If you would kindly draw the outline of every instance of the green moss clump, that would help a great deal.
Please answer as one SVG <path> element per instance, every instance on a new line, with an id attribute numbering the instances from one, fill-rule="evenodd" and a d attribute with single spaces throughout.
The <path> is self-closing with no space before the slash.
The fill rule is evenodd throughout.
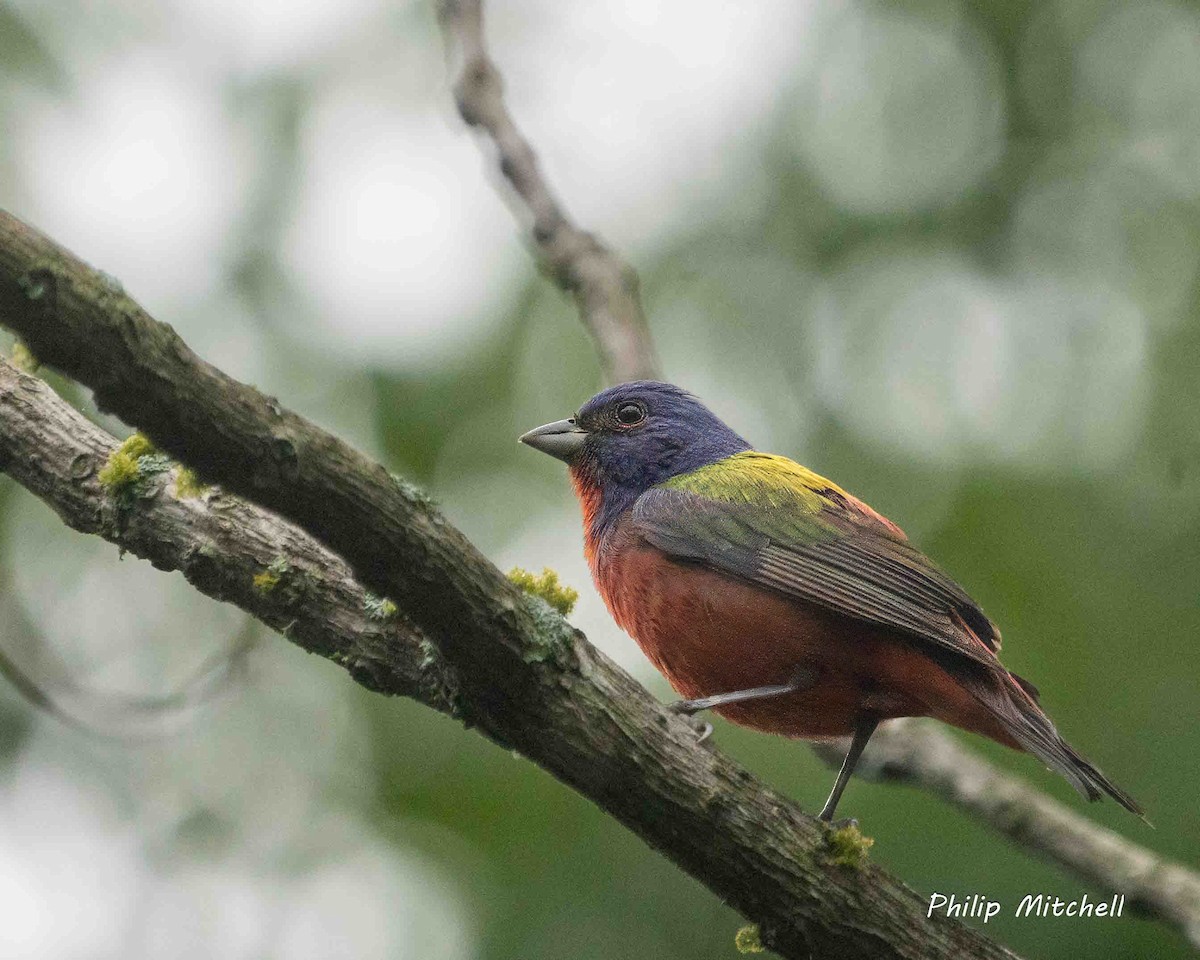
<path id="1" fill-rule="evenodd" d="M 745 954 L 766 952 L 761 940 L 760 931 L 758 924 L 750 924 L 739 929 L 735 936 L 735 946 L 739 953 Z"/>
<path id="2" fill-rule="evenodd" d="M 280 582 L 281 577 L 268 569 L 264 569 L 253 577 L 252 583 L 255 590 L 264 595 L 271 593 Z"/>
<path id="3" fill-rule="evenodd" d="M 137 481 L 140 477 L 140 472 L 136 458 L 119 448 L 110 455 L 104 467 L 99 471 L 97 478 L 102 487 L 108 492 L 114 496 L 128 491 Z"/>
<path id="4" fill-rule="evenodd" d="M 23 372 L 31 375 L 36 374 L 41 364 L 23 341 L 18 340 L 13 343 L 10 359 L 13 365 Z"/>
<path id="5" fill-rule="evenodd" d="M 121 445 L 118 452 L 123 452 L 136 460 L 144 456 L 158 453 L 151 441 L 143 434 L 136 432 L 124 441 Z"/>
<path id="6" fill-rule="evenodd" d="M 168 464 L 167 458 L 157 452 L 150 440 L 140 433 L 134 433 L 121 444 L 110 456 L 104 467 L 99 471 L 97 478 L 102 487 L 111 495 L 132 494 L 138 481 L 149 475 L 162 471 Z"/>
<path id="7" fill-rule="evenodd" d="M 851 824 L 845 827 L 830 832 L 827 841 L 831 854 L 831 862 L 835 865 L 859 870 L 867 862 L 870 849 L 875 842 L 873 838 L 864 836 L 856 825 Z"/>
<path id="8" fill-rule="evenodd" d="M 191 468 L 181 465 L 176 470 L 175 483 L 175 494 L 180 499 L 196 498 L 202 496 L 210 489 L 210 485 L 201 481 L 195 471 Z"/>
<path id="9" fill-rule="evenodd" d="M 115 450 L 97 476 L 98 482 L 112 495 L 131 493 L 134 485 L 143 477 L 162 471 L 169 462 L 164 455 L 159 454 L 149 439 L 139 433 L 134 433 Z"/>
<path id="10" fill-rule="evenodd" d="M 265 568 L 253 577 L 252 584 L 255 590 L 261 594 L 266 595 L 275 590 L 291 570 L 290 566 L 284 557 L 278 556 Z"/>
<path id="11" fill-rule="evenodd" d="M 544 568 L 541 575 L 535 575 L 519 567 L 514 567 L 507 575 L 508 579 L 524 592 L 540 598 L 565 617 L 571 613 L 578 598 L 578 591 L 562 584 L 557 573 L 548 567 Z"/>

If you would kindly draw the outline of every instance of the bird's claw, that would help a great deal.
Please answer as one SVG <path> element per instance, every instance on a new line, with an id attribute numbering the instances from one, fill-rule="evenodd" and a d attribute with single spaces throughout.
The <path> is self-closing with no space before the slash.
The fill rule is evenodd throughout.
<path id="1" fill-rule="evenodd" d="M 681 700 L 666 705 L 667 710 L 684 718 L 698 735 L 697 744 L 703 744 L 710 740 L 714 730 L 712 723 L 695 717 L 694 715 L 699 708 L 694 705 L 694 701 Z"/>
<path id="2" fill-rule="evenodd" d="M 836 831 L 849 828 L 859 829 L 859 823 L 856 818 L 840 818 L 836 820 L 828 821 L 828 825 L 830 829 Z"/>

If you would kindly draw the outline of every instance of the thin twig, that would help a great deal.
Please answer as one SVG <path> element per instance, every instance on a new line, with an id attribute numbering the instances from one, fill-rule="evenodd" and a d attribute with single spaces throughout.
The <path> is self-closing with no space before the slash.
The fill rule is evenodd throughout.
<path id="1" fill-rule="evenodd" d="M 485 131 L 496 147 L 499 168 L 531 217 L 531 235 L 543 265 L 558 285 L 576 299 L 582 320 L 594 340 L 606 375 L 614 382 L 659 378 L 659 366 L 639 297 L 637 273 L 597 237 L 576 227 L 546 182 L 533 149 L 516 126 L 505 104 L 502 79 L 486 49 L 482 5 L 478 0 L 444 0 L 439 5 L 439 17 L 452 49 L 456 45 L 461 63 L 455 94 L 459 113 L 468 125 Z"/>
<path id="2" fill-rule="evenodd" d="M 167 693 L 141 696 L 97 691 L 78 682 L 67 665 L 52 653 L 50 640 L 11 591 L 8 573 L 0 567 L 0 590 L 5 590 L 9 628 L 0 651 L 0 674 L 34 706 L 82 732 L 133 743 L 166 736 L 193 722 L 201 709 L 214 703 L 221 694 L 226 693 L 262 632 L 253 618 L 246 617 L 229 647 L 211 655 L 177 688 Z M 36 667 L 31 668 L 12 650 L 15 644 L 36 656 Z"/>

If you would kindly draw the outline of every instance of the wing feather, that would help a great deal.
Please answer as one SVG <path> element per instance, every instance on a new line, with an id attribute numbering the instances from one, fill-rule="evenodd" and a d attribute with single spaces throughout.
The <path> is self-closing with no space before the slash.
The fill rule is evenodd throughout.
<path id="1" fill-rule="evenodd" d="M 1000 644 L 999 631 L 959 585 L 908 543 L 900 529 L 828 481 L 785 458 L 745 452 L 648 490 L 633 506 L 633 528 L 650 543 L 677 559 L 695 562 L 865 622 L 894 629 L 991 666 Z"/>

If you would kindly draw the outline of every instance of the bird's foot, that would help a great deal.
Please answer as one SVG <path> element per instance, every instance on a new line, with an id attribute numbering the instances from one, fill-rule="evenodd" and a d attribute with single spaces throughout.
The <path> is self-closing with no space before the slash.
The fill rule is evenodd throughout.
<path id="1" fill-rule="evenodd" d="M 694 716 L 695 713 L 704 708 L 703 706 L 696 706 L 697 701 L 678 701 L 667 705 L 666 709 L 683 717 L 698 735 L 697 743 L 702 744 L 709 742 L 714 730 L 712 723 Z"/>
<path id="2" fill-rule="evenodd" d="M 697 744 L 703 744 L 709 742 L 714 730 L 713 724 L 707 721 L 691 718 L 691 724 L 698 734 Z"/>
<path id="3" fill-rule="evenodd" d="M 850 828 L 859 829 L 859 822 L 854 818 L 840 818 L 836 820 L 826 821 L 830 829 L 834 831 Z"/>

